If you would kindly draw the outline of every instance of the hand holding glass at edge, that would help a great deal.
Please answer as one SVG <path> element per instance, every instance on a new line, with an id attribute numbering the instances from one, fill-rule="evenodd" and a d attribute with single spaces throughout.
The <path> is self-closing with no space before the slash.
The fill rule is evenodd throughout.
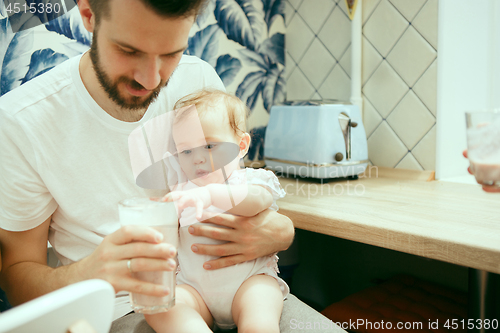
<path id="1" fill-rule="evenodd" d="M 167 243 L 177 248 L 178 246 L 178 219 L 174 204 L 171 202 L 161 202 L 158 200 L 147 198 L 131 198 L 120 201 L 119 206 L 119 218 L 122 226 L 133 225 L 140 225 L 150 227 L 162 233 L 163 237 L 163 243 Z M 159 297 L 135 293 L 130 293 L 130 299 L 132 307 L 136 313 L 153 314 L 167 311 L 175 305 L 175 288 L 176 284 L 175 275 L 175 271 L 141 271 L 135 272 L 132 268 L 132 259 L 128 259 L 127 266 L 133 278 L 144 281 L 160 285 L 170 289 L 170 293 L 163 297 Z"/>
<path id="2" fill-rule="evenodd" d="M 470 112 L 466 112 L 467 136 L 467 141 L 468 149 L 463 151 L 463 156 L 469 159 L 470 163 L 469 172 L 475 176 L 477 182 L 482 185 L 484 191 L 489 192 L 500 192 L 500 109 L 495 110 L 491 110 Z"/>

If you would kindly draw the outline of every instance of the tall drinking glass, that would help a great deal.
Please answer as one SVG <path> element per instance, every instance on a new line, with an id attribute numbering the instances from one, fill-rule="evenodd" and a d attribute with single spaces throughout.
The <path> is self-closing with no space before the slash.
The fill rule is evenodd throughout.
<path id="1" fill-rule="evenodd" d="M 173 202 L 163 202 L 154 200 L 147 198 L 130 198 L 119 202 L 119 215 L 121 226 L 132 225 L 139 225 L 151 227 L 163 234 L 163 243 L 171 244 L 177 248 L 178 244 L 178 223 L 177 214 Z M 147 314 L 153 314 L 161 312 L 165 312 L 175 305 L 175 290 L 176 282 L 175 271 L 134 272 L 131 277 L 144 281 L 169 287 L 171 291 L 169 295 L 162 297 L 157 297 L 134 293 L 130 293 L 130 298 L 132 306 L 135 312 Z"/>
<path id="2" fill-rule="evenodd" d="M 470 169 L 475 177 L 477 182 L 483 185 L 495 186 L 500 188 L 500 109 L 490 110 L 467 112 L 466 113 L 468 156 L 470 163 Z"/>

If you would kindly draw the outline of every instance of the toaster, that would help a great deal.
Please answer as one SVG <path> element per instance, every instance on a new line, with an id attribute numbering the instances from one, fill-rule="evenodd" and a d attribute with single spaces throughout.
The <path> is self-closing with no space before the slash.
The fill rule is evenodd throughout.
<path id="1" fill-rule="evenodd" d="M 368 164 L 368 155 L 367 140 L 359 107 L 355 105 L 329 102 L 302 102 L 289 105 L 278 105 L 272 107 L 268 124 L 265 135 L 264 156 L 266 167 L 279 173 L 320 179 L 335 178 L 356 178 L 360 174 L 364 172 Z"/>

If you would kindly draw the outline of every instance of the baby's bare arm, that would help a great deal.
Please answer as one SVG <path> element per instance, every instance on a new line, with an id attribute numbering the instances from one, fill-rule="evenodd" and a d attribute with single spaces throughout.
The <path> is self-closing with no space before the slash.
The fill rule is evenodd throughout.
<path id="1" fill-rule="evenodd" d="M 269 190 L 262 186 L 256 185 L 235 185 L 213 184 L 206 186 L 210 193 L 212 200 L 212 204 L 217 207 L 223 209 L 232 214 L 242 216 L 254 216 L 270 207 L 273 202 L 273 198 Z M 229 194 L 230 193 L 236 206 L 232 207 Z"/>

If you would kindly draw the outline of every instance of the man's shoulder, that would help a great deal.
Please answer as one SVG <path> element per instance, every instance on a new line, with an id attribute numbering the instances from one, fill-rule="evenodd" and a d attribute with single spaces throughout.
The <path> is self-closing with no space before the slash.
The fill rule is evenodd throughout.
<path id="1" fill-rule="evenodd" d="M 175 76 L 183 76 L 188 75 L 192 76 L 193 75 L 197 77 L 209 77 L 216 76 L 217 74 L 214 68 L 210 64 L 203 60 L 195 56 L 183 55 L 174 73 Z"/>
<path id="2" fill-rule="evenodd" d="M 13 115 L 40 102 L 45 100 L 50 97 L 56 95 L 72 82 L 70 73 L 68 69 L 70 59 L 63 63 L 44 73 L 19 86 L 0 97 L 0 112 L 7 113 Z"/>
<path id="3" fill-rule="evenodd" d="M 183 55 L 179 64 L 173 74 L 169 86 L 172 92 L 179 90 L 184 94 L 178 97 L 181 97 L 200 89 L 209 88 L 225 90 L 224 86 L 215 69 L 210 64 L 195 56 Z"/>
<path id="4" fill-rule="evenodd" d="M 200 66 L 200 68 L 204 68 L 204 67 L 213 69 L 213 67 L 205 61 L 199 58 L 199 57 L 183 54 L 180 61 L 178 66 L 180 67 L 185 65 L 189 65 Z"/>

